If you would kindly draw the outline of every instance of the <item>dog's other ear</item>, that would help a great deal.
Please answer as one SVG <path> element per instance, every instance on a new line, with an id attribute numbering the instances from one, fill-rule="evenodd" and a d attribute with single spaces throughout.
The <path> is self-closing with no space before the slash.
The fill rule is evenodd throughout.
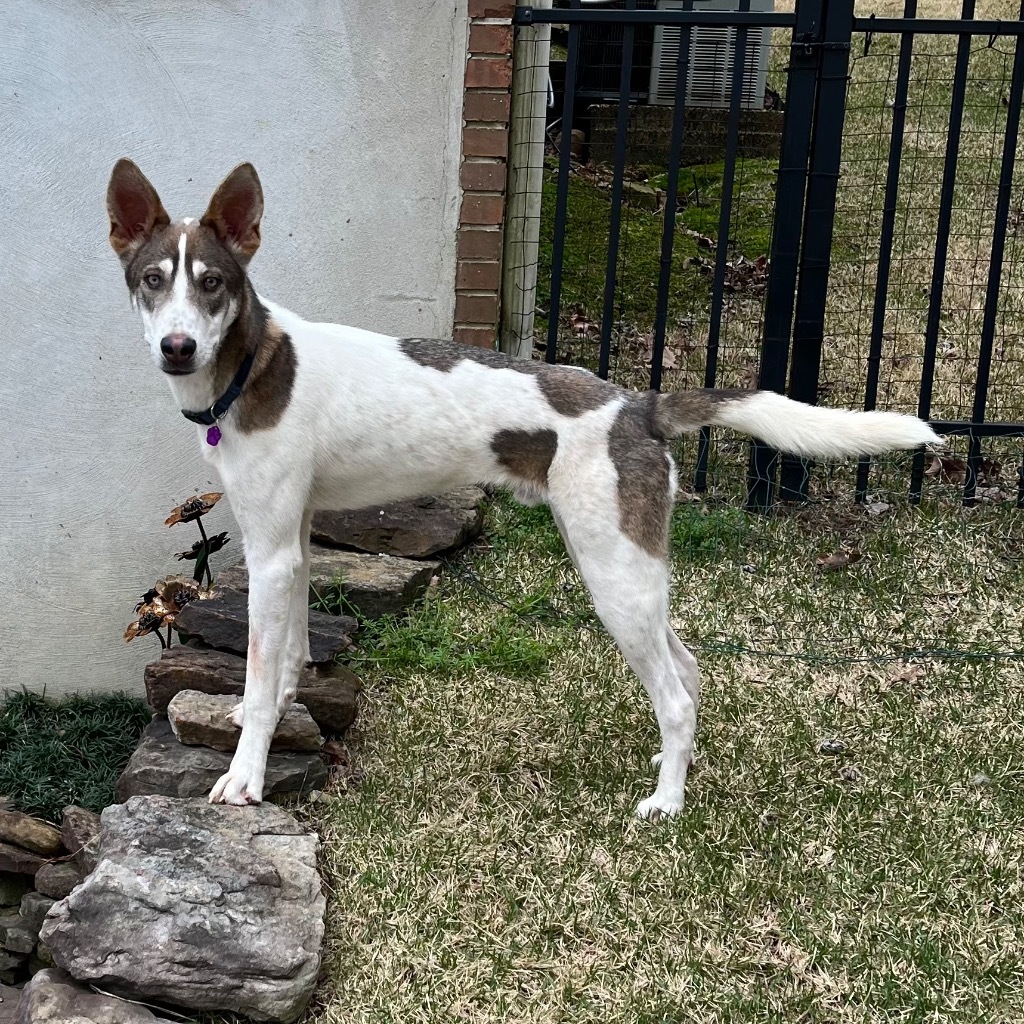
<path id="1" fill-rule="evenodd" d="M 260 246 L 260 222 L 264 209 L 262 189 L 256 170 L 250 163 L 243 163 L 234 169 L 217 188 L 200 223 L 212 229 L 223 244 L 229 248 L 244 267 Z"/>
<path id="2" fill-rule="evenodd" d="M 128 262 L 141 244 L 149 238 L 157 227 L 167 226 L 170 220 L 155 189 L 135 163 L 122 157 L 115 165 L 108 186 L 106 203 L 110 222 L 109 240 L 111 245 L 124 264 Z"/>

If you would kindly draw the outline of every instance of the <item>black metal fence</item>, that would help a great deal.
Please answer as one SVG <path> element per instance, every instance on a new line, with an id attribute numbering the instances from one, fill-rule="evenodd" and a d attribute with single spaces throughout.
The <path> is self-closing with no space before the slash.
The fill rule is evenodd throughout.
<path id="1" fill-rule="evenodd" d="M 907 0 L 903 18 L 857 17 L 852 0 L 798 0 L 793 13 L 777 13 L 745 0 L 734 11 L 709 10 L 691 0 L 654 9 L 633 0 L 597 7 L 570 0 L 568 8 L 517 8 L 520 33 L 557 25 L 553 54 L 541 218 L 548 235 L 541 240 L 537 286 L 538 334 L 546 359 L 583 362 L 603 376 L 652 387 L 757 385 L 805 401 L 896 408 L 928 418 L 940 433 L 963 437 L 963 456 L 930 461 L 920 452 L 910 462 L 909 499 L 918 503 L 927 477 L 956 482 L 966 504 L 987 496 L 1024 505 L 1024 468 L 1017 439 L 1024 434 L 1024 201 L 1016 155 L 1024 79 L 1024 9 L 1006 20 L 977 20 L 973 0 L 964 0 L 960 19 L 917 18 L 915 0 Z M 751 508 L 808 497 L 814 467 L 753 442 L 748 453 L 747 496 Z M 713 447 L 709 430 L 697 442 L 693 488 L 706 488 Z M 679 44 L 659 110 L 644 109 L 666 82 L 648 70 Z M 857 466 L 854 493 L 862 501 L 870 495 L 877 469 L 866 459 Z M 994 487 L 995 467 L 1010 459 L 1020 467 L 1015 488 Z M 691 100 L 712 74 L 719 101 Z M 602 68 L 592 66 L 599 31 L 606 32 Z M 599 83 L 602 94 L 581 95 L 580 83 Z"/>

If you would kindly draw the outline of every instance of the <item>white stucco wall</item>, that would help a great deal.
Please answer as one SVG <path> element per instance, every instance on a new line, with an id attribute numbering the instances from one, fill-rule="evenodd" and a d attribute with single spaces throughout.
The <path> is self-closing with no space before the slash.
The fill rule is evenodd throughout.
<path id="1" fill-rule="evenodd" d="M 466 0 L 403 0 L 391 3 L 332 0 L 5 0 L 0 35 L 0 623 L 0 685 L 58 692 L 80 689 L 142 689 L 142 665 L 159 654 L 154 637 L 122 643 L 136 598 L 160 575 L 184 566 L 171 558 L 198 537 L 192 526 L 163 527 L 169 509 L 191 493 L 218 488 L 141 341 L 117 261 L 106 241 L 105 188 L 112 165 L 122 154 L 135 160 L 156 186 L 171 217 L 200 214 L 218 181 L 238 162 L 251 159 L 262 177 L 266 200 L 262 247 L 250 269 L 258 290 L 305 315 L 401 334 L 445 336 L 453 320 L 463 70 L 467 29 Z M 232 527 L 225 501 L 207 521 L 214 531 Z"/>

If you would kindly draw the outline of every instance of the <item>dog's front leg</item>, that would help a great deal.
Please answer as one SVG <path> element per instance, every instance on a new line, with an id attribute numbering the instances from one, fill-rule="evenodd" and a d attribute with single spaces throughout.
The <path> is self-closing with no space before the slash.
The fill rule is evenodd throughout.
<path id="1" fill-rule="evenodd" d="M 288 543 L 274 545 L 246 540 L 246 554 L 249 567 L 249 638 L 245 689 L 242 707 L 242 733 L 229 770 L 216 784 L 210 794 L 210 801 L 236 804 L 259 803 L 262 798 L 267 755 L 282 712 L 287 706 L 286 696 L 294 693 L 304 654 L 304 641 L 296 627 L 297 609 L 295 589 L 302 577 L 303 557 L 298 522 Z"/>

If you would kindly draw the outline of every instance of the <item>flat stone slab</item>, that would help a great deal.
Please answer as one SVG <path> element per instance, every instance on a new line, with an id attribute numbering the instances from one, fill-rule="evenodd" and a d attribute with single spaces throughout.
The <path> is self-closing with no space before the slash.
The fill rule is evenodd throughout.
<path id="1" fill-rule="evenodd" d="M 44 856 L 51 856 L 57 853 L 61 845 L 61 835 L 59 829 L 48 823 L 18 811 L 0 810 L 0 841 L 21 847 Z"/>
<path id="2" fill-rule="evenodd" d="M 181 647 L 176 647 L 164 652 L 160 660 L 147 665 L 145 671 L 145 686 L 150 707 L 159 715 L 166 714 L 171 699 L 181 690 L 192 690 L 210 694 L 227 694 L 240 697 L 244 691 L 246 663 L 244 658 L 232 654 Z M 357 676 L 344 666 L 335 663 L 329 667 L 330 677 L 307 669 L 300 677 L 296 701 L 306 707 L 315 722 L 324 733 L 343 733 L 354 721 L 361 684 Z"/>
<path id="3" fill-rule="evenodd" d="M 166 711 L 173 731 L 180 744 L 199 745 L 234 753 L 242 730 L 228 716 L 240 704 L 240 698 L 235 696 L 206 694 L 196 690 L 184 690 L 173 696 Z M 319 752 L 323 740 L 318 728 L 306 708 L 300 704 L 294 704 L 287 712 L 278 726 L 271 744 L 271 751 Z"/>
<path id="4" fill-rule="evenodd" d="M 173 1024 L 169 1018 L 159 1017 L 146 1007 L 111 996 L 97 993 L 79 984 L 64 971 L 56 968 L 48 968 L 38 972 L 18 995 L 22 999 L 18 1016 L 9 1018 L 21 1024 L 114 1024 Z M 0 1023 L 5 1020 L 0 1007 Z"/>
<path id="5" fill-rule="evenodd" d="M 366 619 L 401 613 L 425 593 L 432 579 L 440 570 L 440 563 L 433 561 L 419 561 L 381 554 L 377 555 L 342 550 L 311 544 L 310 600 L 340 597 Z M 244 562 L 221 572 L 218 579 L 222 585 L 248 593 L 248 573 Z"/>
<path id="6" fill-rule="evenodd" d="M 116 785 L 116 800 L 123 802 L 134 796 L 155 795 L 184 798 L 206 796 L 220 777 L 227 772 L 232 755 L 205 747 L 187 746 L 177 742 L 167 718 L 156 718 L 144 731 L 141 741 Z M 327 767 L 318 753 L 271 753 L 268 759 L 264 790 L 264 800 L 276 796 L 300 794 L 323 787 L 327 779 Z"/>
<path id="7" fill-rule="evenodd" d="M 175 624 L 182 632 L 198 638 L 212 648 L 245 656 L 248 649 L 248 618 L 247 597 L 245 593 L 226 587 L 218 588 L 218 595 L 207 600 L 190 602 L 177 614 Z M 309 636 L 311 661 L 318 663 L 331 661 L 350 647 L 358 626 L 354 618 L 342 615 L 335 616 L 310 610 L 309 615 Z"/>
<path id="8" fill-rule="evenodd" d="M 420 559 L 457 549 L 478 536 L 483 526 L 485 493 L 479 488 L 471 487 L 457 490 L 443 496 L 423 498 L 353 511 L 321 511 L 313 516 L 311 535 L 318 543 L 376 554 L 380 553 Z"/>
<path id="9" fill-rule="evenodd" d="M 157 797 L 136 798 L 103 811 L 98 865 L 88 879 L 48 914 L 41 937 L 59 965 L 80 981 L 110 992 L 208 1012 L 234 1011 L 262 1021 L 292 1022 L 302 1014 L 313 992 L 319 969 L 325 902 L 316 865 L 318 838 L 306 834 L 292 816 L 271 805 L 237 807 Z"/>
<path id="10" fill-rule="evenodd" d="M 44 858 L 23 848 L 6 843 L 0 841 L 0 872 L 7 872 L 24 875 L 34 876 L 40 867 L 46 862 Z"/>

